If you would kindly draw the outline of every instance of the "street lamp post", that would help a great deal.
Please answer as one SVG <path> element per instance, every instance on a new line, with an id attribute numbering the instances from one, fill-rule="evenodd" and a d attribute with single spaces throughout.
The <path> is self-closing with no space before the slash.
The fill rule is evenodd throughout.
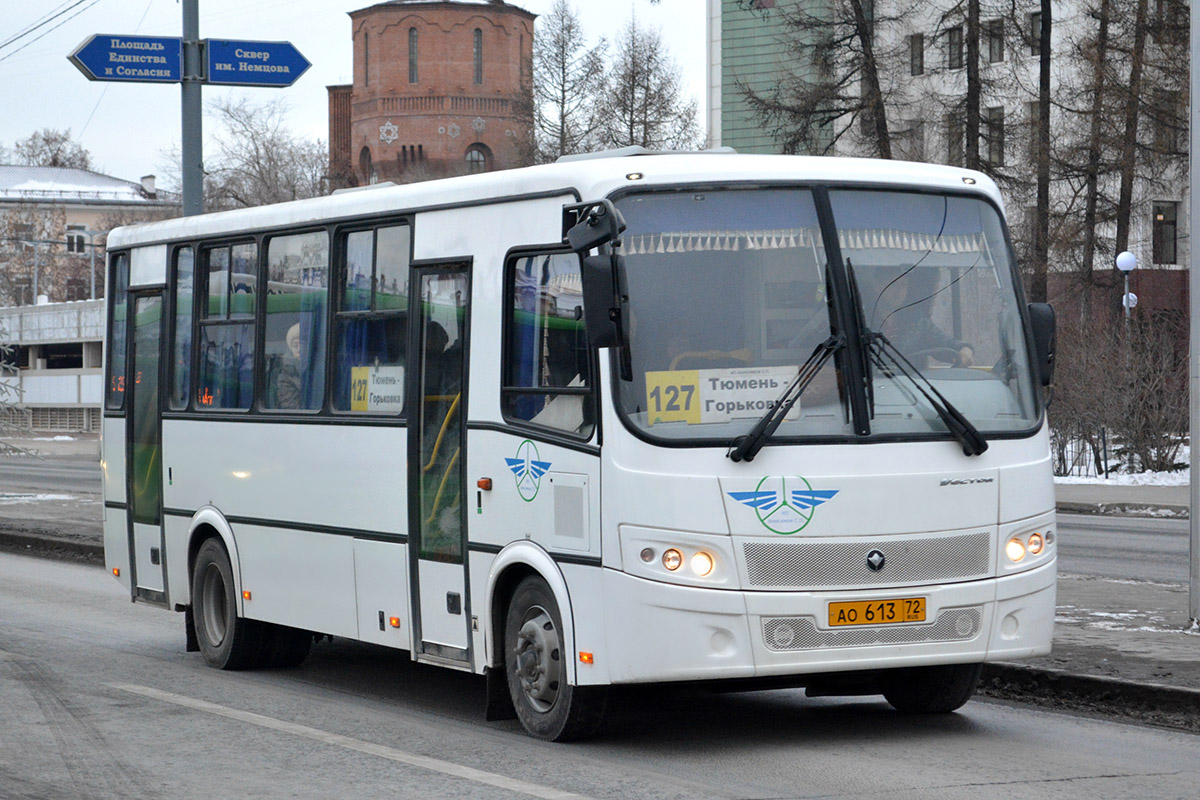
<path id="1" fill-rule="evenodd" d="M 1124 291 L 1122 299 L 1124 310 L 1126 332 L 1127 336 L 1131 317 L 1131 310 L 1137 303 L 1137 296 L 1130 291 L 1129 277 L 1131 272 L 1136 268 L 1136 257 L 1131 251 L 1124 251 L 1116 256 L 1116 266 L 1122 272 L 1124 279 Z"/>

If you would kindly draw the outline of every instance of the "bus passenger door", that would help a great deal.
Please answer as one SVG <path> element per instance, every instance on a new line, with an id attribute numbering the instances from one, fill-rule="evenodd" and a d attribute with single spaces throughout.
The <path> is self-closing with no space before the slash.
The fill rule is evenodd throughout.
<path id="1" fill-rule="evenodd" d="M 466 340 L 468 329 L 468 266 L 460 264 L 425 266 L 414 268 L 409 353 L 410 373 L 408 415 L 409 544 L 415 655 L 418 659 L 467 665 L 471 663 L 469 628 L 470 613 L 466 583 L 465 461 L 466 381 Z"/>
<path id="2" fill-rule="evenodd" d="M 164 299 L 161 290 L 131 293 L 133 324 L 127 364 L 129 415 L 127 429 L 127 485 L 128 489 L 130 564 L 133 569 L 131 583 L 136 598 L 158 604 L 166 603 L 164 535 L 162 525 L 162 467 L 159 381 L 164 324 Z"/>

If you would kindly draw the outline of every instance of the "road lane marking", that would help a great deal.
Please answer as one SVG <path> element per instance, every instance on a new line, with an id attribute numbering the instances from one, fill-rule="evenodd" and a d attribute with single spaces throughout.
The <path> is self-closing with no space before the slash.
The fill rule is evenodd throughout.
<path id="1" fill-rule="evenodd" d="M 342 735 L 246 711 L 239 710 L 178 694 L 138 685 L 126 684 L 109 684 L 115 689 L 306 738 L 326 744 L 381 757 L 389 760 L 547 800 L 586 800 L 580 795 L 515 779 L 451 762 L 403 751 Z"/>

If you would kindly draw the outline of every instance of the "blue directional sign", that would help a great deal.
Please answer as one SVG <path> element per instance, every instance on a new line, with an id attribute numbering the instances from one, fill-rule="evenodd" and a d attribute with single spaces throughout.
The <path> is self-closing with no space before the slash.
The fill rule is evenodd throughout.
<path id="1" fill-rule="evenodd" d="M 207 44 L 207 83 L 214 84 L 277 87 L 287 87 L 296 81 L 312 64 L 289 42 L 243 41 L 208 39 Z"/>
<path id="2" fill-rule="evenodd" d="M 154 37 L 114 34 L 95 34 L 83 42 L 68 58 L 89 80 L 167 83 L 181 81 L 183 74 L 181 39 L 177 37 Z"/>

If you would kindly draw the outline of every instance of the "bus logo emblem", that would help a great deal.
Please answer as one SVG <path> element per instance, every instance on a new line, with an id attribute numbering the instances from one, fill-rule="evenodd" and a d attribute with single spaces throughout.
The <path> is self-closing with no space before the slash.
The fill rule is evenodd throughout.
<path id="1" fill-rule="evenodd" d="M 537 495 L 540 488 L 540 481 L 542 477 L 550 468 L 551 462 L 541 461 L 536 445 L 531 440 L 524 440 L 518 448 L 515 458 L 505 458 L 507 466 L 514 473 L 518 493 L 524 501 L 531 502 Z"/>
<path id="2" fill-rule="evenodd" d="M 875 572 L 881 571 L 886 562 L 886 558 L 882 552 L 878 550 L 873 550 L 866 556 L 866 562 L 869 569 Z"/>
<path id="3" fill-rule="evenodd" d="M 787 477 L 768 477 L 763 478 L 754 490 L 727 493 L 736 501 L 754 509 L 761 524 L 769 530 L 782 535 L 790 535 L 803 529 L 811 520 L 816 508 L 833 498 L 840 490 L 814 490 L 806 479 L 797 476 Z"/>

